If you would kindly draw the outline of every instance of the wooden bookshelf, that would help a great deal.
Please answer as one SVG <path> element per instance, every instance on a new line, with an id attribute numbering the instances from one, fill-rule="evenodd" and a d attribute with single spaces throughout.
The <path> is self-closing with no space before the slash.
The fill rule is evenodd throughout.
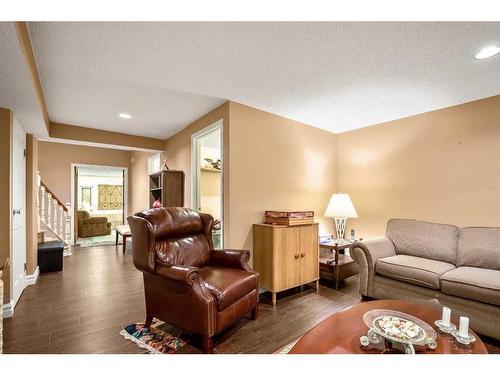
<path id="1" fill-rule="evenodd" d="M 168 170 L 152 174 L 149 177 L 149 207 L 152 208 L 155 201 L 159 199 L 164 207 L 184 207 L 184 171 Z"/>

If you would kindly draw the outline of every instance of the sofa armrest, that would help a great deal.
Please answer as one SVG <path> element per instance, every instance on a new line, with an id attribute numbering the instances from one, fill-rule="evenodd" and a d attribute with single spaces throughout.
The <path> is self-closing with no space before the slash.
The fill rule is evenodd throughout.
<path id="1" fill-rule="evenodd" d="M 378 237 L 372 239 L 356 242 L 351 246 L 350 251 L 352 258 L 360 265 L 359 288 L 360 294 L 364 296 L 372 296 L 373 281 L 375 273 L 375 266 L 378 259 L 396 255 L 396 254 L 393 242 L 389 239 L 385 237 Z"/>
<path id="2" fill-rule="evenodd" d="M 250 257 L 250 252 L 247 250 L 235 250 L 226 249 L 222 250 L 212 250 L 210 253 L 210 264 L 218 266 L 243 270 L 251 272 L 254 272 L 252 268 L 248 264 Z"/>
<path id="3" fill-rule="evenodd" d="M 157 265 L 156 270 L 157 274 L 172 280 L 179 281 L 191 286 L 193 284 L 193 280 L 197 278 L 199 269 L 198 267 L 184 266 L 180 265 L 174 266 Z"/>
<path id="4" fill-rule="evenodd" d="M 96 224 L 108 223 L 107 217 L 99 217 L 95 216 L 97 217 L 91 217 L 83 219 L 83 224 L 90 224 L 88 225 Z"/>

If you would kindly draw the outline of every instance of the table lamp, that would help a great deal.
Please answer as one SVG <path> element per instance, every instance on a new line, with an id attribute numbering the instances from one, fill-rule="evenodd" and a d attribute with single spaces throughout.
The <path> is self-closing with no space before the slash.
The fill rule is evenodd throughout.
<path id="1" fill-rule="evenodd" d="M 337 235 L 337 239 L 344 239 L 345 228 L 346 224 L 347 218 L 357 218 L 358 215 L 348 194 L 341 193 L 337 193 L 332 195 L 324 215 L 327 217 L 334 217 Z"/>

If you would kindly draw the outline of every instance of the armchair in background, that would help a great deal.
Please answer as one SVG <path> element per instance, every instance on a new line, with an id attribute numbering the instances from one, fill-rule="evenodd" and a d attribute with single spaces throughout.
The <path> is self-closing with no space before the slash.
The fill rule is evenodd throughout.
<path id="1" fill-rule="evenodd" d="M 78 237 L 89 237 L 94 236 L 107 235 L 111 234 L 111 224 L 105 216 L 91 216 L 89 212 L 85 210 L 77 210 L 78 230 Z"/>

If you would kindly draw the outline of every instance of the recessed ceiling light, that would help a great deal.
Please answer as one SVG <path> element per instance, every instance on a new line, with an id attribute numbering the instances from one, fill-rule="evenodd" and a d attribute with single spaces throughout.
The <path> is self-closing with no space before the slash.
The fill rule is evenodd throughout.
<path id="1" fill-rule="evenodd" d="M 489 46 L 482 49 L 475 55 L 475 59 L 479 60 L 489 58 L 499 53 L 500 53 L 500 47 L 498 46 Z"/>
<path id="2" fill-rule="evenodd" d="M 121 118 L 125 119 L 129 119 L 133 117 L 130 114 L 126 113 L 120 113 L 118 116 Z"/>

